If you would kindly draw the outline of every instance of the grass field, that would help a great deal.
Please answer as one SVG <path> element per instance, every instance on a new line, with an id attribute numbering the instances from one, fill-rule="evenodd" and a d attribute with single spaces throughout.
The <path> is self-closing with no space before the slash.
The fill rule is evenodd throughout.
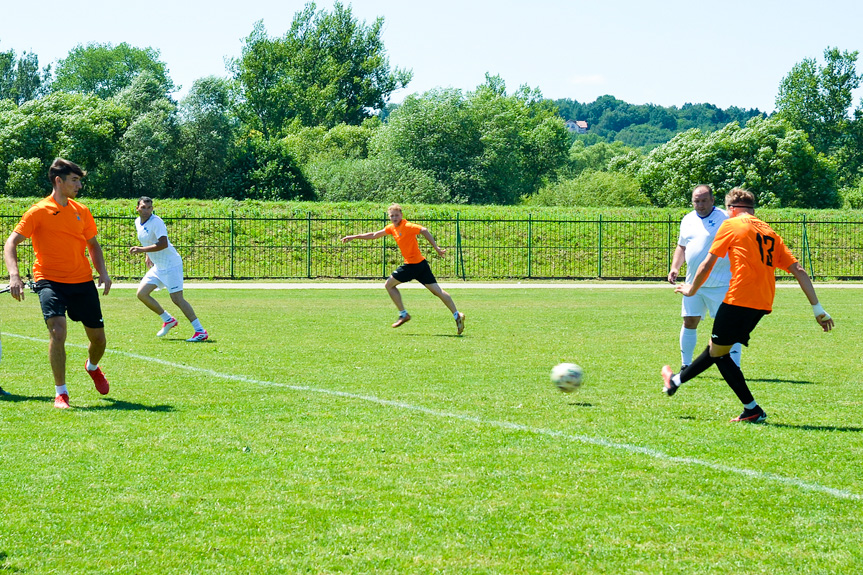
<path id="1" fill-rule="evenodd" d="M 83 371 L 85 337 L 78 323 L 71 325 L 68 352 L 71 411 L 54 410 L 45 331 L 33 293 L 22 303 L 1 299 L 3 341 L 0 384 L 14 395 L 0 401 L 0 573 L 222 574 L 227 573 L 563 573 L 859 573 L 863 568 L 863 440 L 860 338 L 863 311 L 859 289 L 820 289 L 821 300 L 838 322 L 834 333 L 821 334 L 799 289 L 778 289 L 776 311 L 761 322 L 742 362 L 756 397 L 770 415 L 765 425 L 729 424 L 741 407 L 714 368 L 667 399 L 661 392 L 660 366 L 678 364 L 679 299 L 667 289 L 464 289 L 449 290 L 468 320 L 464 337 L 456 337 L 454 322 L 442 304 L 422 289 L 402 292 L 414 320 L 395 331 L 389 327 L 396 313 L 384 290 L 186 290 L 212 338 L 205 344 L 186 344 L 187 322 L 164 339 L 154 337 L 160 320 L 135 300 L 133 290 L 116 289 L 103 300 L 110 349 L 101 364 L 113 387 L 109 396 L 99 396 Z M 556 391 L 547 379 L 552 364 L 574 360 L 588 373 L 584 388 L 571 396 Z"/>

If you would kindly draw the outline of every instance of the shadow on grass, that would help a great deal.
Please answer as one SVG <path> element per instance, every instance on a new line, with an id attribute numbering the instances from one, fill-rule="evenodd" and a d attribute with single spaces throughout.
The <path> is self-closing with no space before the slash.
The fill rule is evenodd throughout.
<path id="1" fill-rule="evenodd" d="M 430 338 L 434 337 L 457 338 L 464 338 L 464 335 L 450 334 L 445 334 L 439 333 L 435 334 L 423 333 L 403 333 L 402 336 L 405 337 L 426 337 Z"/>
<path id="2" fill-rule="evenodd" d="M 831 426 L 809 425 L 804 424 L 800 425 L 781 423 L 777 423 L 766 421 L 762 425 L 780 428 L 797 429 L 807 431 L 847 432 L 859 432 L 863 431 L 863 428 L 859 427 L 845 426 Z"/>
<path id="3" fill-rule="evenodd" d="M 749 382 L 781 383 L 788 383 L 796 385 L 812 385 L 813 382 L 806 380 L 791 380 L 787 379 L 765 378 L 747 378 L 746 381 Z"/>
<path id="4" fill-rule="evenodd" d="M 572 401 L 574 402 L 568 402 L 568 405 L 572 406 L 581 407 L 593 407 L 592 403 L 586 402 L 578 402 Z"/>
<path id="5" fill-rule="evenodd" d="M 72 400 L 72 410 L 89 411 L 102 411 L 109 410 L 132 411 L 142 411 L 167 413 L 175 411 L 172 405 L 148 405 L 103 397 L 101 401 L 108 402 L 107 404 L 77 407 L 74 403 L 74 397 Z M 12 394 L 11 395 L 0 398 L 0 405 L 4 402 L 15 403 L 34 401 L 38 402 L 53 403 L 54 397 L 48 396 L 27 396 Z"/>

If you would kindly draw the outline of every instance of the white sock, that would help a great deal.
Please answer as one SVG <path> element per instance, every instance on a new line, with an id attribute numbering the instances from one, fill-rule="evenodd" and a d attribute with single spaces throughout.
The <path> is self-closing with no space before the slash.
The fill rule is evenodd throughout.
<path id="1" fill-rule="evenodd" d="M 679 387 L 682 384 L 680 380 L 680 375 L 681 374 L 677 373 L 672 376 L 671 380 L 674 385 Z"/>
<path id="2" fill-rule="evenodd" d="M 68 395 L 67 389 L 65 384 L 61 386 L 55 386 L 56 394 L 57 395 L 67 394 Z"/>
<path id="3" fill-rule="evenodd" d="M 692 364 L 694 351 L 697 344 L 697 330 L 681 327 L 680 336 L 680 345 L 682 365 L 688 365 Z"/>
<path id="4" fill-rule="evenodd" d="M 191 322 L 192 327 L 194 328 L 196 332 L 201 332 L 205 331 L 205 330 L 198 319 L 197 318 Z"/>
<path id="5" fill-rule="evenodd" d="M 98 369 L 98 365 L 93 365 L 90 361 L 88 357 L 86 364 L 86 369 L 89 371 L 94 371 Z"/>
<path id="6" fill-rule="evenodd" d="M 732 359 L 739 368 L 740 366 L 742 350 L 742 343 L 737 343 L 732 346 L 730 353 Z"/>
<path id="7" fill-rule="evenodd" d="M 168 312 L 164 311 L 160 314 L 160 318 L 164 321 L 162 322 L 167 322 L 173 319 L 172 315 Z"/>

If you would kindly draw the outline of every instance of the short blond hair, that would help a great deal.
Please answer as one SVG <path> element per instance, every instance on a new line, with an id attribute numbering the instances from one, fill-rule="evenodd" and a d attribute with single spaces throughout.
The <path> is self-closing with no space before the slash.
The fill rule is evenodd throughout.
<path id="1" fill-rule="evenodd" d="M 753 193 L 743 188 L 734 188 L 725 196 L 725 205 L 735 205 L 752 208 L 755 208 L 755 197 Z"/>
<path id="2" fill-rule="evenodd" d="M 399 211 L 398 212 L 403 214 L 403 210 L 401 206 L 396 203 L 392 203 L 387 209 L 387 213 L 388 215 L 395 211 Z"/>

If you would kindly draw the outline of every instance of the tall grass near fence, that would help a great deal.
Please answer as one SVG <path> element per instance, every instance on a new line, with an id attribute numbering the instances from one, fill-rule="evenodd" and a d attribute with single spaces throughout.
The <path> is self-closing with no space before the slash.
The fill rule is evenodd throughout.
<path id="1" fill-rule="evenodd" d="M 449 251 L 446 258 L 431 257 L 435 274 L 441 279 L 582 278 L 662 279 L 668 273 L 681 219 L 687 209 L 599 209 L 437 205 L 433 206 L 404 206 L 406 218 L 430 228 L 438 243 Z M 191 279 L 298 278 L 382 278 L 402 261 L 392 238 L 341 244 L 341 236 L 380 229 L 387 225 L 386 205 L 369 203 L 293 203 L 174 201 L 157 201 L 157 211 L 168 225 L 171 240 L 184 258 L 186 277 Z M 772 224 L 815 278 L 863 278 L 863 211 L 759 210 L 758 216 Z M 134 278 L 144 273 L 143 257 L 129 255 L 128 248 L 136 243 L 134 227 L 134 201 L 87 201 L 96 217 L 102 244 L 111 274 L 117 278 Z M 7 235 L 31 201 L 8 203 L 0 213 L 0 234 Z M 30 256 L 25 246 L 20 252 L 26 264 Z"/>

